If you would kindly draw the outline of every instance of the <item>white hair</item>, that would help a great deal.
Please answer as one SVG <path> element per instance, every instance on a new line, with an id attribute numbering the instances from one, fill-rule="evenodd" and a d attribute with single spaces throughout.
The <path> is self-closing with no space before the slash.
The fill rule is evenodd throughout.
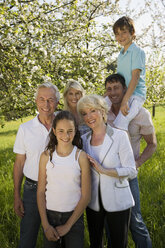
<path id="1" fill-rule="evenodd" d="M 103 115 L 103 119 L 106 124 L 107 120 L 107 116 L 109 108 L 107 102 L 106 104 L 105 98 L 104 98 L 101 96 L 95 94 L 93 95 L 87 95 L 81 98 L 78 102 L 77 107 L 78 112 L 82 118 L 83 114 L 83 111 L 87 108 L 93 108 L 101 111 Z"/>
<path id="2" fill-rule="evenodd" d="M 38 86 L 36 91 L 35 98 L 36 99 L 38 95 L 39 89 L 44 88 L 49 88 L 54 90 L 55 91 L 55 95 L 57 102 L 60 100 L 60 94 L 58 89 L 56 85 L 55 85 L 50 82 L 46 82 Z"/>

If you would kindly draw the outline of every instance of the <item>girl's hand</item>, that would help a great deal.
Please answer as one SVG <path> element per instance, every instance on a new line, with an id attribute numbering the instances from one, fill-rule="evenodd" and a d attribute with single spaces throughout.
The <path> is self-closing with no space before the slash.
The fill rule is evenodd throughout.
<path id="1" fill-rule="evenodd" d="M 87 153 L 87 156 L 91 164 L 98 173 L 104 174 L 104 168 L 93 158 L 89 155 Z"/>
<path id="2" fill-rule="evenodd" d="M 70 227 L 66 224 L 58 226 L 56 226 L 56 229 L 58 233 L 60 236 L 61 237 L 68 233 L 70 231 Z"/>
<path id="3" fill-rule="evenodd" d="M 125 102 L 121 104 L 120 110 L 124 116 L 128 115 L 129 111 L 129 109 L 128 102 Z"/>
<path id="4" fill-rule="evenodd" d="M 46 238 L 50 241 L 56 241 L 60 239 L 60 236 L 57 231 L 55 227 L 54 229 L 54 227 L 50 225 L 49 227 L 48 225 L 48 228 L 44 230 L 44 232 L 46 236 Z"/>

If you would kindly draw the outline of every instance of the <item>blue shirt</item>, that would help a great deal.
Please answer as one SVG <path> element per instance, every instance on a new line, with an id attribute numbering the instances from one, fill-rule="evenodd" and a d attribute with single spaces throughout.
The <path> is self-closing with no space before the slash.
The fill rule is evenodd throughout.
<path id="1" fill-rule="evenodd" d="M 134 43 L 132 43 L 129 47 L 125 53 L 124 52 L 124 48 L 122 48 L 118 57 L 117 64 L 117 72 L 122 75 L 125 79 L 127 87 L 128 87 L 132 77 L 132 71 L 136 69 L 141 69 L 140 76 L 138 83 L 134 92 L 133 95 L 136 95 L 140 97 L 144 100 L 145 100 L 146 96 L 145 76 L 145 54 L 143 50 Z"/>

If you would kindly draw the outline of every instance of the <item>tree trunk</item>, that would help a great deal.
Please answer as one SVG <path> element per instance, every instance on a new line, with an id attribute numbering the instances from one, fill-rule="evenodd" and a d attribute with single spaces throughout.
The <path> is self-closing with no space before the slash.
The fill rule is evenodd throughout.
<path id="1" fill-rule="evenodd" d="M 153 105 L 152 110 L 152 117 L 155 117 L 155 105 Z"/>

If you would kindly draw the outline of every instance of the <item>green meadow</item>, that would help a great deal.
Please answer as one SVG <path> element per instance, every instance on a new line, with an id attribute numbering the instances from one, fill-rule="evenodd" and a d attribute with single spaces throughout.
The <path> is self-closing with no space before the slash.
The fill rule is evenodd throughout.
<path id="1" fill-rule="evenodd" d="M 153 248 L 165 248 L 165 158 L 165 106 L 158 106 L 156 109 L 156 115 L 153 119 L 157 138 L 157 149 L 152 158 L 145 163 L 140 169 L 138 174 L 140 191 L 142 215 L 150 233 L 153 245 Z M 19 234 L 19 218 L 14 214 L 13 205 L 13 178 L 12 174 L 13 170 L 13 164 L 15 159 L 15 155 L 12 151 L 15 138 L 19 126 L 22 122 L 26 122 L 34 117 L 29 117 L 21 120 L 6 122 L 4 127 L 0 129 L 0 248 L 16 248 L 18 244 Z M 40 230 L 37 246 L 37 248 L 42 248 L 42 230 Z M 85 229 L 85 248 L 89 247 L 87 227 Z M 129 248 L 133 248 L 134 245 L 129 235 Z M 141 150 L 145 145 L 144 141 L 141 143 Z"/>

